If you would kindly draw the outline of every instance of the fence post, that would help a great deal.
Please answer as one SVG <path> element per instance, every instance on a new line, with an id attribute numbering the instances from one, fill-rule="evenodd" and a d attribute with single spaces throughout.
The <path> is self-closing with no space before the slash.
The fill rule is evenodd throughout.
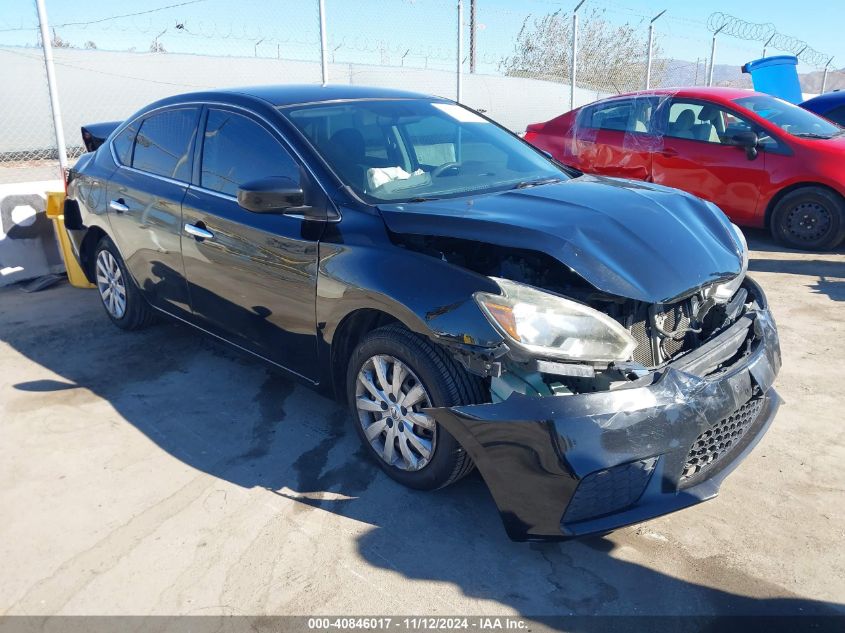
<path id="1" fill-rule="evenodd" d="M 774 38 L 777 34 L 776 30 L 768 39 L 764 45 L 762 53 L 762 57 L 765 58 L 767 53 L 767 49 L 769 45 Z"/>
<path id="2" fill-rule="evenodd" d="M 327 36 L 325 10 L 325 0 L 319 0 L 320 41 L 321 49 L 321 77 L 323 86 L 327 85 L 328 81 L 328 69 L 327 46 Z"/>
<path id="3" fill-rule="evenodd" d="M 820 94 L 825 94 L 828 73 L 828 69 L 834 58 L 832 56 L 827 63 L 824 68 L 823 75 L 821 90 Z"/>
<path id="4" fill-rule="evenodd" d="M 651 19 L 649 26 L 648 46 L 645 88 L 646 90 L 650 89 L 650 78 L 652 67 L 653 48 L 654 26 L 655 21 L 661 17 L 667 10 L 664 10 Z"/>
<path id="5" fill-rule="evenodd" d="M 570 110 L 574 109 L 576 81 L 577 57 L 578 18 L 577 13 L 586 0 L 581 0 L 573 11 L 572 37 L 571 64 L 570 101 Z"/>
<path id="6" fill-rule="evenodd" d="M 463 21 L 463 0 L 457 0 L 457 48 L 456 71 L 456 100 L 459 104 L 462 99 L 462 69 L 463 47 L 462 29 Z"/>
<path id="7" fill-rule="evenodd" d="M 48 20 L 44 0 L 35 0 L 39 22 L 42 44 L 42 48 L 46 70 L 48 87 L 49 92 L 58 157 L 63 179 L 68 165 L 67 154 L 58 94 L 58 89 L 55 72 Z"/>
<path id="8" fill-rule="evenodd" d="M 715 62 L 716 40 L 717 36 L 722 29 L 726 27 L 723 25 L 713 33 L 711 48 L 710 63 L 707 80 L 707 87 L 712 86 Z"/>
<path id="9" fill-rule="evenodd" d="M 476 7 L 476 0 L 470 0 L 470 73 L 476 73 L 477 46 L 476 35 L 477 25 L 476 20 L 477 16 Z"/>

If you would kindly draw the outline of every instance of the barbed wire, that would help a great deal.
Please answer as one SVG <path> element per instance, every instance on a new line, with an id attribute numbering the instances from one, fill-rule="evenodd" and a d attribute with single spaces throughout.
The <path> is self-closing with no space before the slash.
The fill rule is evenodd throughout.
<path id="1" fill-rule="evenodd" d="M 708 28 L 712 33 L 720 32 L 740 39 L 763 42 L 778 50 L 791 53 L 807 64 L 823 68 L 831 57 L 811 47 L 803 40 L 778 32 L 774 24 L 770 23 L 756 23 L 744 20 L 723 12 L 714 12 L 709 17 L 707 23 Z"/>

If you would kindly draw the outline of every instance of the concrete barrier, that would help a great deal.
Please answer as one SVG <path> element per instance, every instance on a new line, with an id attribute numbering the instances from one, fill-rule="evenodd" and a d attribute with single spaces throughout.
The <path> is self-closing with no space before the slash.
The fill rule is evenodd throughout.
<path id="1" fill-rule="evenodd" d="M 51 273 L 62 273 L 65 269 L 60 253 L 52 221 L 46 216 L 46 191 L 58 191 L 64 188 L 59 179 L 24 183 L 0 184 L 0 287 Z"/>

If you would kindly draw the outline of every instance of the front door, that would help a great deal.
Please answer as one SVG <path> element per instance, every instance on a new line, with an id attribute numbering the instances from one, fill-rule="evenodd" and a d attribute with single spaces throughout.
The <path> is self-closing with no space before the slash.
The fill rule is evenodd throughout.
<path id="1" fill-rule="evenodd" d="M 652 179 L 656 183 L 681 189 L 716 204 L 735 221 L 744 224 L 753 224 L 761 189 L 770 189 L 770 176 L 766 169 L 766 151 L 760 151 L 756 158 L 749 159 L 744 148 L 728 144 L 729 139 L 738 132 L 753 130 L 762 133 L 757 127 L 739 115 L 717 105 L 696 100 L 674 99 L 667 103 L 662 112 L 663 130 L 662 145 L 655 150 L 652 166 Z M 761 136 L 762 149 L 766 150 L 766 141 L 774 141 L 769 137 Z"/>
<path id="2" fill-rule="evenodd" d="M 272 176 L 281 176 L 300 181 L 302 168 L 288 150 L 280 134 L 259 120 L 243 112 L 216 107 L 208 109 L 205 118 L 199 167 L 183 203 L 182 249 L 194 321 L 202 328 L 309 379 L 316 379 L 316 320 L 315 311 L 318 241 L 324 222 L 276 213 L 254 213 L 239 206 L 236 196 L 238 185 Z M 306 187 L 306 205 L 327 204 L 325 198 Z"/>

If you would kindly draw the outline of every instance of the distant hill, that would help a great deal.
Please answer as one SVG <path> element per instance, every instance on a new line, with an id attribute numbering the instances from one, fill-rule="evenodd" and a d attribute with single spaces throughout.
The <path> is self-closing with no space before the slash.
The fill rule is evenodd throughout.
<path id="1" fill-rule="evenodd" d="M 655 64 L 657 71 L 653 76 L 652 85 L 665 86 L 705 85 L 707 76 L 707 69 L 703 59 L 698 62 L 678 59 L 664 59 Z M 714 69 L 714 76 L 713 85 L 746 88 L 753 88 L 750 76 L 741 72 L 741 68 L 737 65 L 717 64 Z M 803 93 L 820 93 L 823 77 L 823 71 L 813 71 L 808 73 L 800 73 L 799 78 Z M 829 71 L 828 76 L 826 90 L 845 89 L 845 68 Z M 658 75 L 662 64 L 662 76 Z"/>

